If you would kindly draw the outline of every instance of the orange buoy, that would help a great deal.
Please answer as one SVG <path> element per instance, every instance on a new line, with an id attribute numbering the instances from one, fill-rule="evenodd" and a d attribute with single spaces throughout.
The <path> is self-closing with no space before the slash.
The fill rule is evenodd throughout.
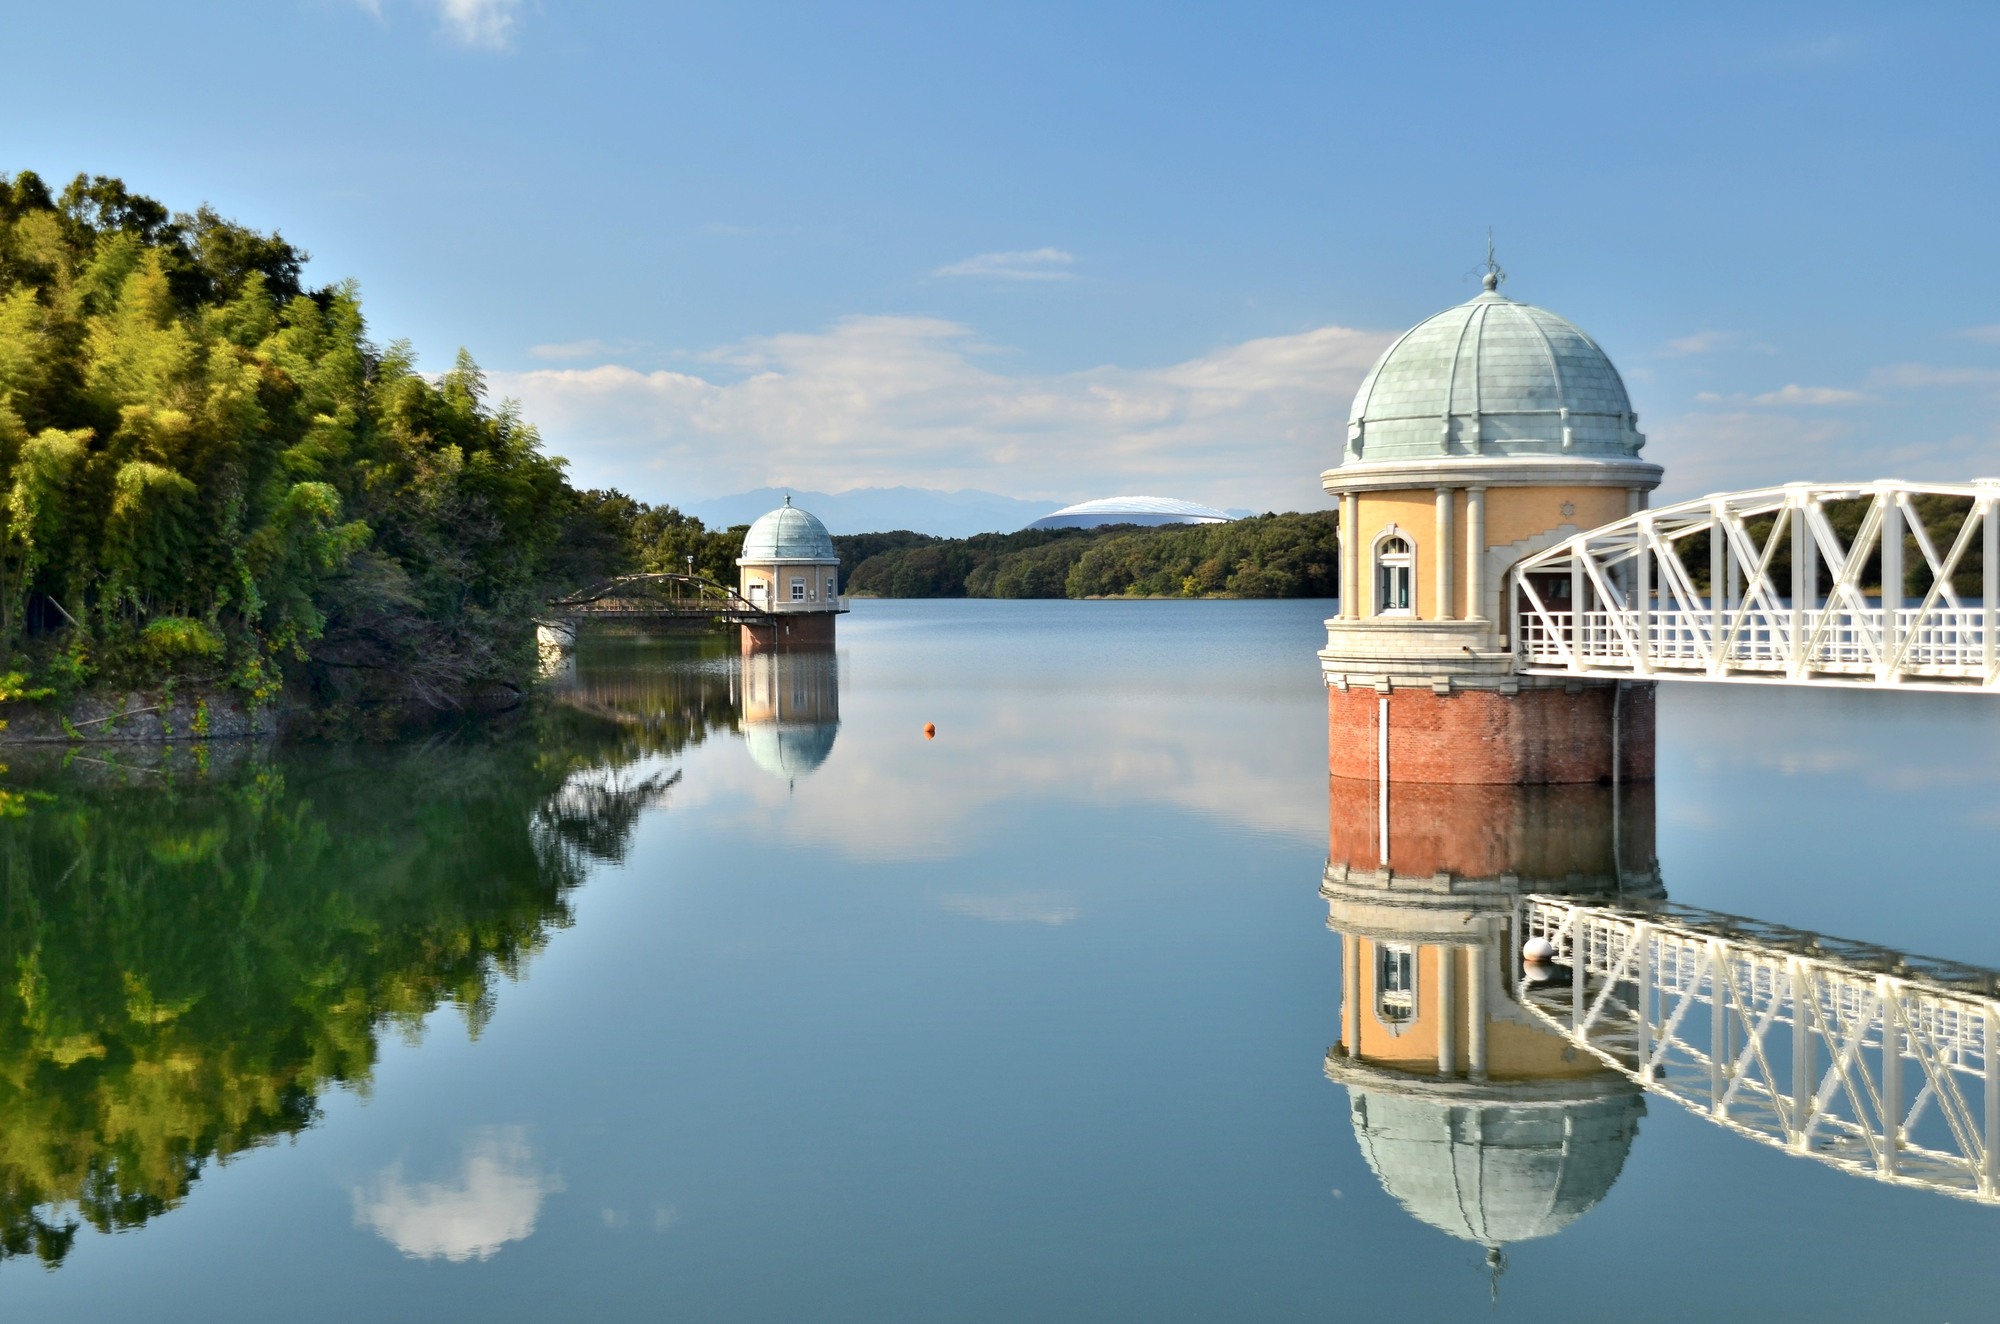
<path id="1" fill-rule="evenodd" d="M 934 738 L 936 729 L 934 724 L 927 722 L 922 729 L 926 740 L 930 740 Z"/>

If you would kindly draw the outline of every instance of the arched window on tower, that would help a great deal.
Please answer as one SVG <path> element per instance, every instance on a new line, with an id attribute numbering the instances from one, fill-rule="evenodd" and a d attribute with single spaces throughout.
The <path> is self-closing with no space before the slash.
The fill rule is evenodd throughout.
<path id="1" fill-rule="evenodd" d="M 1376 543 L 1376 586 L 1375 603 L 1377 615 L 1412 615 L 1414 611 L 1415 556 L 1413 545 L 1404 537 L 1393 530 Z"/>
<path id="2" fill-rule="evenodd" d="M 1416 961 L 1414 948 L 1405 944 L 1382 943 L 1377 946 L 1376 995 L 1378 1018 L 1393 1032 L 1397 1032 L 1414 1020 L 1416 1012 Z"/>

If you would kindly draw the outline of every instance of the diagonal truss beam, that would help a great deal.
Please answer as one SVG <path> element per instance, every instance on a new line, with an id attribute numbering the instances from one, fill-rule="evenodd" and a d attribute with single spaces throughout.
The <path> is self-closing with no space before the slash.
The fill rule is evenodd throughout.
<path id="1" fill-rule="evenodd" d="M 1755 923 L 1669 905 L 1632 909 L 1594 906 L 1563 897 L 1529 896 L 1517 912 L 1522 937 L 1546 937 L 1572 975 L 1568 984 L 1522 982 L 1522 1005 L 1602 1062 L 1717 1125 L 1859 1175 L 2000 1205 L 2000 972 L 1976 971 L 1811 935 L 1755 932 Z"/>
<path id="2" fill-rule="evenodd" d="M 2000 479 L 1963 484 L 1917 484 L 1888 480 L 1857 484 L 1798 484 L 1717 495 L 1652 510 L 1577 535 L 1516 564 L 1508 574 L 1516 669 L 1522 673 L 2000 692 L 2000 622 L 1995 608 L 2000 532 Z M 1536 582 L 1566 576 L 1579 595 L 1568 611 L 1551 611 Z M 1939 510 L 1964 503 L 1946 548 L 1932 536 Z M 1985 591 L 1976 602 L 1961 596 L 1953 579 L 1971 572 L 1977 558 Z M 1905 594 L 1904 552 L 1908 547 L 1918 589 L 1914 608 Z M 1865 501 L 1858 518 L 1835 520 L 1830 505 Z M 1691 568 L 1682 551 L 1707 543 L 1706 571 Z M 1797 562 L 1786 584 L 1774 572 L 1787 556 Z"/>

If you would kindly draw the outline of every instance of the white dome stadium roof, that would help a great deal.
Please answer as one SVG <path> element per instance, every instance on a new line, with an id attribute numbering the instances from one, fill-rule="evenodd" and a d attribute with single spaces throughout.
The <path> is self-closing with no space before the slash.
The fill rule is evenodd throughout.
<path id="1" fill-rule="evenodd" d="M 1091 500 L 1066 507 L 1033 521 L 1027 528 L 1092 527 L 1109 524 L 1223 523 L 1235 518 L 1224 511 L 1189 501 L 1149 496 L 1126 496 Z"/>

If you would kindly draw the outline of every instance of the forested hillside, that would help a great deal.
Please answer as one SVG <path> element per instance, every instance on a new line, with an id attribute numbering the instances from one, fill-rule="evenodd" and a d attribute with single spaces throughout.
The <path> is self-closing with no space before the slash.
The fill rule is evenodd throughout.
<path id="1" fill-rule="evenodd" d="M 108 178 L 81 176 L 57 194 L 29 172 L 0 178 L 0 673 L 14 673 L 8 689 L 61 696 L 87 686 L 216 685 L 263 704 L 283 694 L 322 710 L 366 706 L 444 709 L 519 689 L 532 667 L 534 609 L 546 587 L 611 568 L 589 536 L 596 509 L 570 487 L 522 418 L 489 402 L 479 369 L 465 353 L 441 376 L 420 374 L 408 344 L 371 342 L 353 285 L 305 286 L 306 254 L 277 234 L 256 233 L 204 209 L 180 215 Z"/>
<path id="2" fill-rule="evenodd" d="M 1033 530 L 947 541 L 909 533 L 836 536 L 848 592 L 889 597 L 1074 598 L 1120 596 L 1331 597 L 1338 587 L 1337 516 L 1332 512 L 1259 516 L 1226 524 Z"/>

